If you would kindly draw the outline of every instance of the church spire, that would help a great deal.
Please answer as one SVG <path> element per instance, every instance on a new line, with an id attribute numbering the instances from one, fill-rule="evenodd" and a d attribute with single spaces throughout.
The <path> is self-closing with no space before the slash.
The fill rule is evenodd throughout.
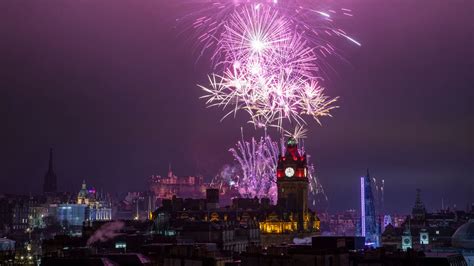
<path id="1" fill-rule="evenodd" d="M 48 170 L 44 178 L 43 191 L 45 193 L 53 193 L 57 192 L 57 178 L 54 172 L 53 165 L 53 150 L 54 149 L 50 148 Z"/>
<path id="2" fill-rule="evenodd" d="M 421 199 L 421 189 L 417 188 L 416 191 L 416 195 L 415 204 L 412 210 L 412 217 L 418 220 L 422 220 L 425 218 L 426 210 L 424 205 Z"/>

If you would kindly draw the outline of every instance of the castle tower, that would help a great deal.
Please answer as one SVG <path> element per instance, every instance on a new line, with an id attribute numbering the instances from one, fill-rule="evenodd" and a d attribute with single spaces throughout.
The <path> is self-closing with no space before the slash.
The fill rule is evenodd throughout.
<path id="1" fill-rule="evenodd" d="M 298 223 L 298 231 L 303 231 L 303 219 L 308 209 L 308 190 L 307 165 L 306 154 L 300 155 L 299 153 L 296 139 L 290 137 L 288 140 L 285 154 L 279 156 L 277 168 L 277 178 L 278 200 L 277 205 L 290 213 L 292 213 Z"/>
<path id="2" fill-rule="evenodd" d="M 50 148 L 49 165 L 48 170 L 44 178 L 43 189 L 44 194 L 51 193 L 56 193 L 57 191 L 57 178 L 54 172 L 53 167 L 53 150 L 51 149 Z"/>

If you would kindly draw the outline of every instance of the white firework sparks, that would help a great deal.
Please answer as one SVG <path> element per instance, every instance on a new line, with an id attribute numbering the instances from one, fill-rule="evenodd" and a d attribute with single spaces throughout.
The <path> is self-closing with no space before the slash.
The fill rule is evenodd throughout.
<path id="1" fill-rule="evenodd" d="M 282 137 L 280 143 L 274 142 L 269 136 L 265 136 L 258 139 L 253 138 L 249 141 L 242 140 L 237 143 L 235 148 L 228 149 L 238 163 L 238 167 L 224 167 L 222 172 L 213 179 L 213 185 L 217 187 L 227 186 L 231 185 L 232 188 L 238 192 L 240 196 L 248 198 L 268 198 L 275 204 L 277 199 L 276 171 L 279 154 L 284 154 L 285 150 L 285 142 Z M 308 165 L 309 199 L 312 207 L 319 207 L 322 205 L 327 205 L 327 199 L 324 190 L 315 173 L 314 165 Z"/>

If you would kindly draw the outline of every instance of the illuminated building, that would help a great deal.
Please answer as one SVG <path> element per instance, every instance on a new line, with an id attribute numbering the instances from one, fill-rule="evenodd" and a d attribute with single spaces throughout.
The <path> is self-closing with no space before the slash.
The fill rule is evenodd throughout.
<path id="1" fill-rule="evenodd" d="M 373 181 L 370 177 L 368 169 L 367 170 L 367 175 L 360 178 L 361 198 L 360 206 L 361 210 L 361 214 L 360 235 L 365 237 L 365 242 L 367 246 L 378 247 L 380 246 L 380 227 L 375 210 L 375 200 L 373 186 Z"/>
<path id="2" fill-rule="evenodd" d="M 25 230 L 28 228 L 29 224 L 28 216 L 29 212 L 29 203 L 27 199 L 22 197 L 14 201 L 12 211 L 12 229 L 15 230 Z"/>
<path id="3" fill-rule="evenodd" d="M 87 186 L 84 179 L 82 184 L 81 189 L 78 194 L 77 199 L 77 204 L 84 204 L 88 205 L 94 200 L 95 192 L 94 190 L 89 191 L 88 189 L 87 191 Z"/>
<path id="4" fill-rule="evenodd" d="M 411 232 L 409 227 L 406 227 L 403 233 L 402 238 L 402 248 L 405 252 L 407 249 L 411 249 L 413 247 L 412 244 L 412 239 Z"/>
<path id="5" fill-rule="evenodd" d="M 474 217 L 474 210 L 466 211 L 443 209 L 441 211 L 433 213 L 427 211 L 421 197 L 421 190 L 417 188 L 415 202 L 411 216 L 405 217 L 405 220 L 397 225 L 397 223 L 387 225 L 382 235 L 382 243 L 384 247 L 399 249 L 410 248 L 417 250 L 443 250 L 451 245 L 452 237 L 455 232 L 461 225 Z"/>
<path id="6" fill-rule="evenodd" d="M 278 199 L 276 209 L 272 212 L 262 221 L 259 224 L 261 232 L 267 234 L 281 234 L 301 232 L 314 232 L 319 231 L 320 226 L 320 222 L 318 218 L 315 214 L 308 210 L 308 190 L 307 165 L 306 154 L 301 155 L 298 150 L 297 141 L 291 137 L 288 140 L 285 155 L 279 155 L 277 169 L 277 185 Z"/>
<path id="7" fill-rule="evenodd" d="M 394 224 L 393 223 L 391 215 L 384 215 L 383 222 L 383 228 L 384 228 L 390 224 Z"/>
<path id="8" fill-rule="evenodd" d="M 29 209 L 29 226 L 32 228 L 45 228 L 46 226 L 45 222 L 44 221 L 44 217 L 48 217 L 48 207 L 43 205 L 39 205 L 37 206 L 30 206 Z"/>
<path id="9" fill-rule="evenodd" d="M 301 232 L 319 232 L 320 226 L 320 222 L 318 218 L 314 213 L 310 212 L 306 212 L 303 217 L 301 224 L 291 213 L 287 216 L 288 215 L 279 215 L 275 213 L 272 213 L 263 220 L 259 222 L 259 226 L 262 233 L 267 234 L 283 234 Z"/>
<path id="10" fill-rule="evenodd" d="M 101 221 L 108 220 L 112 220 L 112 211 L 110 207 L 108 207 L 93 205 L 95 206 L 89 206 L 89 217 L 88 217 L 90 221 L 97 221 L 95 220 Z"/>
<path id="11" fill-rule="evenodd" d="M 86 212 L 87 206 L 83 204 L 59 204 L 57 207 L 56 214 L 58 221 L 65 227 L 82 227 L 84 220 L 85 222 L 86 216 Z"/>
<path id="12" fill-rule="evenodd" d="M 420 245 L 428 245 L 429 243 L 429 234 L 428 230 L 423 228 L 424 229 L 421 229 L 419 234 L 420 234 L 419 238 L 420 242 Z"/>
<path id="13" fill-rule="evenodd" d="M 84 180 L 81 187 L 81 188 L 77 195 L 76 204 L 59 204 L 56 209 L 56 216 L 65 229 L 66 229 L 73 234 L 80 234 L 84 222 L 103 221 L 107 221 L 112 219 L 112 211 L 110 202 L 105 199 L 102 195 L 97 195 L 96 189 L 88 189 Z"/>
<path id="14" fill-rule="evenodd" d="M 298 224 L 297 229 L 301 231 L 303 229 L 304 217 L 307 212 L 308 204 L 307 205 L 308 197 L 308 187 L 306 154 L 300 155 L 298 151 L 297 143 L 294 138 L 289 138 L 287 142 L 286 154 L 283 156 L 281 155 L 278 160 L 277 173 L 277 178 L 278 198 L 277 205 L 282 208 L 291 212 Z"/>
<path id="15" fill-rule="evenodd" d="M 203 180 L 203 176 L 190 176 L 178 177 L 172 172 L 171 167 L 169 168 L 168 175 L 163 177 L 158 175 L 151 176 L 149 180 L 149 188 L 154 194 L 156 199 L 170 199 L 174 196 L 185 198 L 193 197 L 197 198 L 203 196 L 207 187 Z"/>
<path id="16" fill-rule="evenodd" d="M 356 235 L 356 226 L 359 216 L 356 210 L 350 209 L 339 213 L 322 215 L 320 217 L 322 225 L 324 231 L 327 231 L 336 236 L 352 236 Z"/>
<path id="17" fill-rule="evenodd" d="M 163 205 L 153 213 L 154 220 L 153 225 L 153 232 L 164 237 L 172 237 L 178 235 L 180 239 L 190 243 L 216 243 L 220 249 L 236 252 L 242 252 L 249 246 L 256 246 L 260 245 L 260 233 L 258 221 L 259 209 L 221 208 L 215 208 L 218 192 L 214 189 L 207 189 L 205 199 L 184 199 L 175 197 L 163 200 Z"/>
<path id="18" fill-rule="evenodd" d="M 56 193 L 57 191 L 57 178 L 55 172 L 54 174 L 53 165 L 53 150 L 51 149 L 50 148 L 49 165 L 48 170 L 44 178 L 43 191 L 44 193 L 49 194 Z"/>
<path id="19" fill-rule="evenodd" d="M 319 232 L 319 219 L 315 216 L 306 215 L 302 224 L 299 228 L 299 223 L 291 216 L 287 218 L 282 218 L 282 216 L 275 213 L 272 213 L 264 219 L 259 222 L 259 226 L 260 230 L 263 234 L 269 235 L 278 234 L 291 234 L 299 232 Z"/>
<path id="20" fill-rule="evenodd" d="M 101 195 L 97 195 L 95 188 L 88 189 L 84 180 L 77 197 L 77 204 L 82 205 L 87 205 L 87 215 L 86 217 L 88 221 L 96 221 L 112 220 L 112 213 L 111 204 Z"/>
<path id="21" fill-rule="evenodd" d="M 179 235 L 182 237 L 186 235 L 195 241 L 202 237 L 202 241 L 209 241 L 209 235 L 216 234 L 216 238 L 210 242 L 216 242 L 225 250 L 242 251 L 249 245 L 258 245 L 267 246 L 283 243 L 291 243 L 294 237 L 309 237 L 319 232 L 320 224 L 319 219 L 314 212 L 308 209 L 308 175 L 306 156 L 299 153 L 295 138 L 290 138 L 287 142 L 286 153 L 279 156 L 275 172 L 277 180 L 278 200 L 277 205 L 271 205 L 270 198 L 233 198 L 231 206 L 220 208 L 219 203 L 221 195 L 217 189 L 210 188 L 206 190 L 206 198 L 184 198 L 174 195 L 169 199 L 163 198 L 161 207 L 153 212 L 154 224 L 154 231 L 163 236 Z M 164 184 L 169 181 L 162 180 L 157 188 L 162 189 Z M 176 177 L 169 173 L 169 179 L 174 180 L 171 184 L 175 184 Z"/>

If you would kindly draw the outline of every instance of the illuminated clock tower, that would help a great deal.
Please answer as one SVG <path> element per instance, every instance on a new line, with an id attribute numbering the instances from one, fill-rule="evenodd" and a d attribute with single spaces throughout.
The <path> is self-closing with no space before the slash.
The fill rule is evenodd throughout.
<path id="1" fill-rule="evenodd" d="M 283 209 L 295 215 L 295 219 L 298 223 L 298 229 L 300 232 L 303 228 L 303 220 L 308 208 L 308 183 L 307 172 L 308 174 L 307 165 L 306 154 L 300 155 L 299 153 L 296 139 L 290 137 L 287 142 L 286 153 L 279 156 L 277 168 L 277 177 L 278 199 L 277 205 Z"/>

